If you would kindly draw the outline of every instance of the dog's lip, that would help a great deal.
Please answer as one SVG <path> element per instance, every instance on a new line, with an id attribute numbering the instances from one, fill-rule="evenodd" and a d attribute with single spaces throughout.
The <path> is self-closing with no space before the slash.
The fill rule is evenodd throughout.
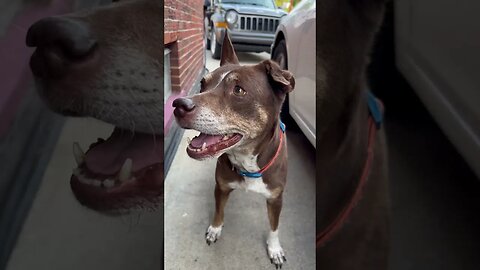
<path id="1" fill-rule="evenodd" d="M 150 167 L 137 176 L 130 179 L 128 181 L 122 182 L 117 179 L 113 179 L 102 177 L 88 175 L 88 171 L 83 168 L 76 168 L 71 178 L 70 182 L 73 193 L 81 203 L 95 210 L 108 211 L 119 211 L 126 212 L 133 207 L 152 209 L 158 208 L 160 201 L 161 203 L 163 192 L 163 183 L 156 178 L 163 177 L 163 162 Z M 111 180 L 112 184 L 104 184 Z"/>
<path id="2" fill-rule="evenodd" d="M 77 111 L 68 109 L 61 109 L 63 110 L 59 110 L 59 114 L 60 113 L 65 116 L 76 117 L 83 117 L 84 115 Z"/>
<path id="3" fill-rule="evenodd" d="M 201 133 L 191 141 L 187 147 L 187 154 L 191 157 L 195 159 L 201 159 L 207 157 L 212 157 L 216 155 L 220 152 L 230 148 L 239 143 L 242 139 L 243 135 L 239 133 L 229 133 L 220 135 L 214 134 L 209 134 Z M 207 144 L 205 141 L 200 147 L 193 145 L 193 140 L 201 136 L 205 137 L 210 136 L 220 137 L 220 139 L 217 138 L 215 142 Z"/>

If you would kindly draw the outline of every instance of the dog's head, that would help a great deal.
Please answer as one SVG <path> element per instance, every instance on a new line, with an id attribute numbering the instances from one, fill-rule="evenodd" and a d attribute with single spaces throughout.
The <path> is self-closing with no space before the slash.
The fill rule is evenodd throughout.
<path id="1" fill-rule="evenodd" d="M 91 145 L 86 153 L 75 143 L 73 149 L 78 166 L 71 178 L 72 189 L 80 202 L 95 209 L 104 210 L 128 209 L 132 207 L 154 207 L 160 202 L 163 191 L 163 90 L 162 82 L 163 64 L 162 38 L 163 34 L 163 9 L 159 1 L 145 0 L 127 0 L 86 11 L 42 19 L 30 27 L 26 38 L 27 46 L 37 47 L 31 58 L 30 63 L 40 95 L 53 110 L 66 116 L 87 116 L 96 118 L 115 125 L 114 133 L 106 140 L 101 139 Z"/>
<path id="2" fill-rule="evenodd" d="M 285 70 L 281 70 L 277 63 L 267 59 L 256 65 L 248 66 L 241 66 L 235 53 L 231 42 L 227 33 L 224 39 L 220 67 L 202 78 L 200 94 L 175 100 L 173 104 L 176 108 L 174 112 L 177 121 L 182 128 L 199 130 L 200 135 L 192 139 L 188 146 L 187 151 L 190 157 L 197 159 L 216 157 L 234 148 L 255 148 L 256 144 L 271 137 L 278 125 L 280 110 L 286 94 L 294 89 L 295 81 L 291 73 Z"/>

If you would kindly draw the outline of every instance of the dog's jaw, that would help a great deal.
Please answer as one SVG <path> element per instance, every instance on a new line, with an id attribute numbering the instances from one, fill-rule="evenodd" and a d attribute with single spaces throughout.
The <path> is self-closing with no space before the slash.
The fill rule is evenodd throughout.
<path id="1" fill-rule="evenodd" d="M 163 137 L 146 134 L 132 134 L 116 128 L 112 135 L 106 140 L 100 140 L 96 143 L 92 144 L 85 154 L 78 144 L 74 144 L 73 150 L 78 166 L 74 171 L 71 180 L 72 190 L 80 202 L 94 209 L 110 212 L 120 210 L 126 213 L 128 209 L 144 207 L 148 209 L 157 208 L 161 202 L 161 198 L 163 191 L 163 147 Z"/>

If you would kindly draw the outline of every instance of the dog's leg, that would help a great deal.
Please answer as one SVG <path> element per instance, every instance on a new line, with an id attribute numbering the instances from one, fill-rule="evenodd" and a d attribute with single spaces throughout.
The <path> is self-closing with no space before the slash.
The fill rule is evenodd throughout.
<path id="1" fill-rule="evenodd" d="M 267 248 L 269 257 L 271 261 L 277 268 L 282 265 L 285 260 L 286 262 L 285 254 L 280 244 L 278 233 L 279 218 L 282 206 L 282 194 L 274 198 L 267 199 L 267 207 L 270 226 L 271 232 L 270 230 L 269 236 L 267 240 Z"/>
<path id="2" fill-rule="evenodd" d="M 212 243 L 216 242 L 219 237 L 220 237 L 223 225 L 224 212 L 224 208 L 228 199 L 230 193 L 233 189 L 221 187 L 217 182 L 215 189 L 215 212 L 212 224 L 208 227 L 205 235 L 207 244 L 209 245 Z"/>

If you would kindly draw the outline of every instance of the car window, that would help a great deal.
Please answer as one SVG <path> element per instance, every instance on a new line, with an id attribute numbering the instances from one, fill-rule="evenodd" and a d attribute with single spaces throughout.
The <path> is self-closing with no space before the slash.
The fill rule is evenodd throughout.
<path id="1" fill-rule="evenodd" d="M 248 5 L 261 6 L 269 8 L 275 8 L 275 5 L 272 0 L 222 0 L 221 3 L 228 4 L 239 4 Z"/>

